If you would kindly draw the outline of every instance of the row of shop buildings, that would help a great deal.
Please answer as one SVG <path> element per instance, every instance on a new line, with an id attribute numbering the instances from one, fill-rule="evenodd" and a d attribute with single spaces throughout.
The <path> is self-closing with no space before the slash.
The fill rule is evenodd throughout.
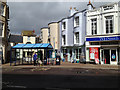
<path id="1" fill-rule="evenodd" d="M 118 65 L 120 61 L 120 2 L 112 3 L 101 6 L 99 8 L 95 8 L 89 0 L 89 2 L 87 6 L 89 8 L 79 11 L 74 7 L 74 8 L 71 7 L 69 11 L 70 13 L 71 14 L 67 17 L 62 19 L 57 22 L 52 22 L 48 24 L 48 27 L 45 27 L 41 28 L 41 39 L 43 43 L 51 43 L 52 47 L 53 46 L 56 51 L 56 53 L 60 55 L 62 60 L 64 60 L 70 62 L 76 61 L 85 62 L 94 62 L 100 64 L 105 64 Z"/>

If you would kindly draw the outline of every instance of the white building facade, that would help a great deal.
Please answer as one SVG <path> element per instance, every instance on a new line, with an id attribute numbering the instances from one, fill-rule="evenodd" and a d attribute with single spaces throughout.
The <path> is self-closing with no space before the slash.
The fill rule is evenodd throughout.
<path id="1" fill-rule="evenodd" d="M 105 64 L 118 65 L 118 64 L 120 60 L 120 2 L 116 3 L 113 3 L 101 6 L 100 8 L 96 9 L 92 9 L 87 11 L 86 17 L 87 21 L 86 30 L 86 62 L 95 62 L 99 64 Z"/>
<path id="2" fill-rule="evenodd" d="M 85 54 L 85 30 L 86 32 L 85 27 L 86 20 L 85 15 L 86 9 L 82 11 L 77 11 L 76 8 L 70 8 L 70 16 L 61 20 L 60 22 L 59 20 L 60 37 L 60 41 L 61 57 L 63 59 L 65 59 L 65 61 L 70 62 L 75 61 L 79 62 L 81 59 L 82 58 L 86 55 Z"/>

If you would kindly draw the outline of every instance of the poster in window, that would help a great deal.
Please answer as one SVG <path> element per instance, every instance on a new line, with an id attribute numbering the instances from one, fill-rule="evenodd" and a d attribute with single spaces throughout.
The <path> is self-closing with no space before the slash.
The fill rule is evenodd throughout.
<path id="1" fill-rule="evenodd" d="M 90 49 L 90 59 L 98 60 L 99 58 L 99 52 L 97 47 L 93 47 L 91 48 Z"/>

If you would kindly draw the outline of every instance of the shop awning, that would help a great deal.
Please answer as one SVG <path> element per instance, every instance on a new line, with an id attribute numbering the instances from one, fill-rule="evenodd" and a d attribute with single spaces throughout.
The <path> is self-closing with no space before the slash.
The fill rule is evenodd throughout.
<path id="1" fill-rule="evenodd" d="M 18 44 L 12 47 L 12 48 L 17 49 L 52 49 L 53 48 L 51 44 L 49 43 L 38 43 L 36 44 Z"/>

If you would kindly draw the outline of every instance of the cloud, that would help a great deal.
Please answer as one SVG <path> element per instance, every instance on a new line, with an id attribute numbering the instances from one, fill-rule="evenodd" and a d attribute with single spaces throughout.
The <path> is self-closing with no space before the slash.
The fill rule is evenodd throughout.
<path id="1" fill-rule="evenodd" d="M 48 25 L 48 23 L 55 21 L 57 22 L 58 21 L 65 17 L 69 16 L 69 8 L 72 7 L 70 6 L 75 7 L 80 11 L 86 8 L 87 8 L 87 3 L 89 2 L 8 2 L 8 3 L 10 10 L 10 20 L 9 24 L 10 30 L 12 33 L 21 33 L 22 30 L 33 30 L 33 28 L 38 36 L 40 33 L 40 28 L 45 27 L 49 26 Z M 98 2 L 94 3 L 95 7 L 99 7 L 101 5 L 105 4 L 105 2 L 96 3 Z"/>

